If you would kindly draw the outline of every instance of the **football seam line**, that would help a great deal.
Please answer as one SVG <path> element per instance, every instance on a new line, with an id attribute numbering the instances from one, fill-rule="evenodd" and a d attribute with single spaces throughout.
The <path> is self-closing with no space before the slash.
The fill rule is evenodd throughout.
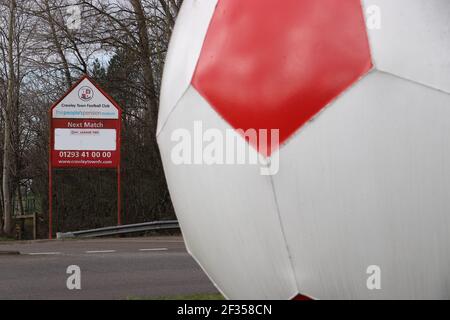
<path id="1" fill-rule="evenodd" d="M 273 177 L 274 176 L 269 176 L 273 196 L 275 204 L 275 206 L 277 217 L 280 227 L 280 229 L 286 250 L 294 282 L 295 282 L 295 286 L 297 293 L 294 293 L 294 296 L 298 294 L 300 294 L 299 288 L 299 284 L 297 276 L 295 270 L 295 268 L 290 248 L 288 244 L 287 238 L 285 233 L 284 226 L 281 216 L 281 212 L 275 187 L 275 183 Z"/>
<path id="2" fill-rule="evenodd" d="M 311 123 L 315 122 L 320 116 L 330 108 L 332 108 L 336 101 L 349 92 L 355 87 L 364 79 L 372 74 L 378 71 L 373 65 L 372 68 L 362 75 L 350 85 L 336 96 L 319 110 L 316 114 L 307 121 L 295 131 L 281 144 L 276 152 L 281 152 L 281 149 L 288 145 L 292 140 L 300 135 L 305 130 L 309 127 Z"/>
<path id="3" fill-rule="evenodd" d="M 380 69 L 377 68 L 376 70 L 381 73 L 392 76 L 398 79 L 424 87 L 432 90 L 435 91 L 446 94 L 446 95 L 450 95 L 450 92 L 446 91 L 445 89 L 441 89 L 428 84 L 424 83 L 420 81 L 408 78 L 405 77 L 389 71 L 387 71 Z"/>
<path id="4" fill-rule="evenodd" d="M 184 88 L 184 90 L 180 97 L 176 102 L 175 104 L 171 109 L 163 121 L 163 122 L 156 134 L 156 137 L 157 139 L 166 126 L 172 114 L 178 106 L 182 99 L 184 98 L 191 86 L 190 83 L 185 90 Z"/>
<path id="5" fill-rule="evenodd" d="M 203 39 L 203 41 L 198 52 L 198 56 L 192 73 L 189 79 L 190 79 L 186 89 L 183 92 L 183 93 L 172 108 L 164 120 L 164 122 L 161 127 L 159 131 L 157 131 L 156 137 L 158 137 L 165 127 L 170 117 L 174 111 L 178 106 L 179 103 L 183 98 L 188 91 L 190 87 L 192 87 L 196 90 L 198 91 L 193 85 L 192 83 L 195 75 L 197 71 L 197 69 L 201 55 L 203 50 L 204 44 L 210 28 L 213 19 L 218 5 L 220 0 L 217 0 L 213 10 L 212 9 L 211 14 Z"/>

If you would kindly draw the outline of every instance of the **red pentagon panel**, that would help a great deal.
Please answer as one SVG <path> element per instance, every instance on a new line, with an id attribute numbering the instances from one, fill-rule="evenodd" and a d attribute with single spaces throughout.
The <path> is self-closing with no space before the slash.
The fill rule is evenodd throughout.
<path id="1" fill-rule="evenodd" d="M 314 300 L 309 297 L 301 294 L 299 294 L 292 299 L 292 300 L 299 301 L 311 301 Z"/>
<path id="2" fill-rule="evenodd" d="M 280 143 L 284 142 L 296 131 L 338 95 L 372 68 L 372 64 L 365 23 L 360 0 L 247 0 L 243 1 L 219 0 L 209 28 L 193 78 L 192 84 L 220 115 L 236 129 L 279 129 Z M 268 151 L 258 150 L 264 154 L 270 154 L 277 146 L 269 146 Z"/>

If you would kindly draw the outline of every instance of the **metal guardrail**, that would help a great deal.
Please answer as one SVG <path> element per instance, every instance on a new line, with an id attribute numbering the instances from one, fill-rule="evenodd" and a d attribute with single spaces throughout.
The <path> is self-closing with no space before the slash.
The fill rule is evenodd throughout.
<path id="1" fill-rule="evenodd" d="M 71 232 L 63 233 L 57 233 L 57 239 L 84 238 L 96 237 L 118 235 L 145 231 L 162 230 L 178 229 L 179 227 L 178 221 L 174 220 L 169 220 L 165 221 L 158 221 L 136 224 L 109 227 L 87 230 Z"/>

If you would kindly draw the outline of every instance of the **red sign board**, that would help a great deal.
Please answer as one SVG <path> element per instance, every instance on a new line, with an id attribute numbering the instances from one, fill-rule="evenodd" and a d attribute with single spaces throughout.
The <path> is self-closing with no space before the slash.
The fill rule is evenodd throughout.
<path id="1" fill-rule="evenodd" d="M 120 163 L 120 144 L 121 110 L 117 103 L 89 78 L 84 75 L 50 110 L 51 123 L 50 146 L 51 167 L 60 168 L 76 167 L 117 168 Z"/>
<path id="2" fill-rule="evenodd" d="M 52 130 L 53 134 L 51 155 L 53 167 L 85 167 L 108 168 L 116 168 L 120 160 L 120 148 L 119 150 L 120 139 L 118 133 L 120 133 L 120 124 L 115 120 L 111 120 L 99 119 L 95 120 L 91 119 L 86 120 L 72 119 L 53 119 L 52 124 Z"/>
<path id="3" fill-rule="evenodd" d="M 67 93 L 50 108 L 50 137 L 49 142 L 50 146 L 49 155 L 50 159 L 49 164 L 49 239 L 53 237 L 53 208 L 52 168 L 117 168 L 117 223 L 121 224 L 120 158 L 121 110 L 117 103 L 86 75 L 69 89 Z"/>

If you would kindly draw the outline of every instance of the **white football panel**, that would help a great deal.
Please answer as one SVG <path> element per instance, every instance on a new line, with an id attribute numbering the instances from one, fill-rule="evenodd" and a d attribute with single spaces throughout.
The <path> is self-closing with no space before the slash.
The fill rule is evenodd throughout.
<path id="1" fill-rule="evenodd" d="M 322 299 L 429 298 L 450 298 L 450 170 L 450 95 L 380 72 L 373 72 L 345 93 L 315 119 L 305 127 L 280 150 L 280 171 L 273 179 L 286 236 L 294 264 L 299 288 L 302 293 Z M 366 283 L 370 275 L 365 272 L 371 264 L 381 267 L 381 290 L 368 290 Z"/>
<path id="2" fill-rule="evenodd" d="M 197 92 L 194 88 L 190 87 L 178 104 L 158 138 L 166 176 L 174 206 L 188 249 L 220 289 L 230 299 L 289 299 L 297 294 L 296 283 L 283 236 L 271 181 L 269 177 L 260 175 L 260 166 L 251 164 L 213 165 L 175 165 L 171 158 L 172 149 L 177 143 L 171 141 L 172 132 L 181 128 L 188 129 L 194 137 L 194 122 L 202 121 L 204 131 L 213 128 L 223 132 L 227 130 L 235 136 L 239 145 L 247 147 L 247 143 L 219 116 Z"/>
<path id="3" fill-rule="evenodd" d="M 374 63 L 377 69 L 403 77 L 450 93 L 450 0 L 362 0 L 366 19 L 374 19 L 376 10 L 380 12 L 380 29 L 370 27 L 368 31 Z M 374 25 L 369 22 L 369 26 Z"/>
<path id="4" fill-rule="evenodd" d="M 159 133 L 167 120 L 171 112 L 178 102 L 189 86 L 199 57 L 208 28 L 211 19 L 218 0 L 185 0 L 177 17 L 176 24 L 172 34 L 168 51 L 166 58 L 162 83 L 157 133 Z"/>

